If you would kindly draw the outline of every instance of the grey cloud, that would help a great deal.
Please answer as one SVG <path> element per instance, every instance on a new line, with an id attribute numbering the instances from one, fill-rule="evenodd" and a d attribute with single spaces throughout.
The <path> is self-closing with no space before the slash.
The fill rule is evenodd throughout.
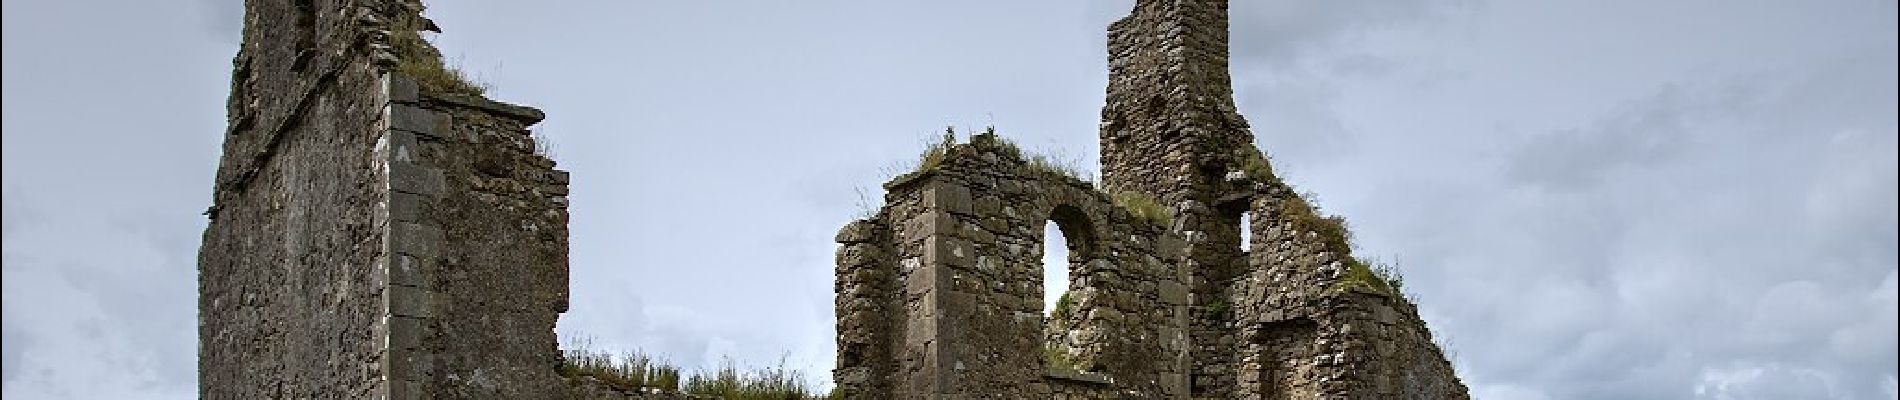
<path id="1" fill-rule="evenodd" d="M 1540 64 L 1480 52 L 1511 31 L 1486 32 L 1498 25 L 1539 23 L 1507 9 L 1475 14 L 1479 28 L 1447 34 L 1418 23 L 1465 7 L 1372 10 L 1343 6 L 1298 23 L 1281 28 L 1249 28 L 1241 7 L 1270 7 L 1236 4 L 1236 79 L 1243 109 L 1280 171 L 1327 196 L 1326 207 L 1353 219 L 1366 254 L 1398 258 L 1437 333 L 1455 345 L 1459 365 L 1479 398 L 1511 399 L 1682 398 L 1888 398 L 1895 370 L 1891 277 L 1896 263 L 1894 78 L 1893 21 L 1850 18 L 1839 23 L 1884 31 L 1852 40 L 1807 32 L 1750 30 L 1745 35 L 1783 39 L 1744 51 L 1754 57 L 1787 54 L 1773 64 L 1682 67 L 1720 59 L 1677 48 L 1680 38 L 1628 42 L 1598 57 L 1678 54 L 1641 75 L 1590 70 L 1523 71 L 1567 91 L 1523 98 L 1532 106 L 1482 96 L 1485 85 L 1509 85 L 1512 80 L 1473 72 L 1535 68 Z M 1752 2 L 1722 16 L 1721 26 L 1753 26 L 1743 17 L 1816 21 L 1856 8 L 1890 9 L 1890 4 L 1835 3 L 1796 12 Z M 1590 104 L 1564 95 L 1620 93 L 1621 102 L 1573 125 L 1536 121 L 1591 113 L 1541 107 Z M 1826 47 L 1786 45 L 1792 40 L 1830 40 Z M 1441 79 L 1432 85 L 1403 84 L 1411 78 Z M 1679 69 L 1697 74 L 1670 76 L 1658 72 Z M 1585 30 L 1570 33 L 1584 38 L 1605 33 Z M 1556 127 L 1528 131 L 1519 125 Z"/>
<path id="2" fill-rule="evenodd" d="M 1488 350 L 1465 351 L 1478 383 L 1511 382 L 1514 387 L 1535 387 L 1556 398 L 1875 398 L 1894 370 L 1892 279 L 1896 220 L 1892 91 L 1866 91 L 1867 82 L 1891 81 L 1892 66 L 1849 60 L 1797 74 L 1754 76 L 1701 88 L 1668 86 L 1584 128 L 1554 132 L 1530 140 L 1509 153 L 1503 182 L 1526 196 L 1481 200 L 1467 213 L 1519 209 L 1527 220 L 1466 223 L 1449 231 L 1481 242 L 1531 244 L 1514 248 L 1483 247 L 1498 254 L 1465 256 L 1467 273 L 1525 276 L 1502 269 L 1531 269 L 1535 276 L 1575 279 L 1566 284 L 1533 278 L 1523 287 L 1481 287 L 1450 278 L 1446 291 L 1472 290 L 1515 299 L 1515 305 L 1455 303 L 1438 306 L 1493 308 L 1499 327 L 1476 329 L 1459 320 L 1445 331 L 1489 344 Z M 1539 321 L 1553 316 L 1586 324 L 1546 330 Z M 1527 243 L 1508 240 L 1498 235 L 1531 235 Z"/>
<path id="3" fill-rule="evenodd" d="M 1641 168 L 1664 162 L 1677 155 L 1689 144 L 1685 124 L 1710 112 L 1706 104 L 1684 99 L 1683 89 L 1670 85 L 1651 97 L 1632 102 L 1612 117 L 1581 129 L 1538 136 L 1514 151 L 1515 156 L 1507 166 L 1509 175 L 1522 182 L 1562 187 L 1598 184 L 1604 175 L 1612 173 L 1618 167 Z"/>
<path id="4" fill-rule="evenodd" d="M 1341 87 L 1346 81 L 1376 79 L 1429 66 L 1400 62 L 1388 56 L 1359 51 L 1351 44 L 1371 33 L 1435 23 L 1481 4 L 1474 0 L 1440 0 L 1405 2 L 1355 1 L 1334 2 L 1270 1 L 1236 1 L 1232 3 L 1231 49 L 1237 102 L 1254 128 L 1257 139 L 1284 173 L 1298 175 L 1305 169 L 1335 161 L 1357 147 L 1358 130 L 1339 113 Z"/>

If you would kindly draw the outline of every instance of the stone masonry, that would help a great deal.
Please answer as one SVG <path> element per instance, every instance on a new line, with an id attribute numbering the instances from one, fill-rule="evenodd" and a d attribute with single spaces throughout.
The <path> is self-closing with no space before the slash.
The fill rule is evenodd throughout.
<path id="1" fill-rule="evenodd" d="M 838 232 L 837 285 L 838 393 L 853 399 L 1353 398 L 1462 399 L 1468 396 L 1411 303 L 1353 257 L 1342 226 L 1322 216 L 1273 174 L 1234 107 L 1228 75 L 1225 0 L 1139 0 L 1132 14 L 1109 27 L 1110 81 L 1101 132 L 1103 182 L 1096 186 L 1031 158 L 992 132 L 945 145 L 921 169 L 888 182 L 884 208 Z M 420 0 L 246 0 L 244 41 L 235 59 L 225 142 L 199 258 L 200 397 L 207 399 L 350 398 L 393 399 L 676 399 L 689 397 L 618 388 L 587 377 L 565 376 L 552 328 L 567 305 L 567 174 L 541 152 L 530 129 L 545 116 L 538 110 L 489 100 L 442 68 L 438 54 L 415 31 L 440 29 L 422 17 Z M 1068 282 L 1041 282 L 1043 226 L 1052 220 L 1069 243 Z M 1048 286 L 1067 289 L 1069 300 L 1046 318 L 1041 295 Z"/>
<path id="2" fill-rule="evenodd" d="M 887 183 L 886 205 L 872 217 L 850 223 L 839 234 L 837 294 L 838 362 L 834 377 L 846 398 L 1063 398 L 1464 399 L 1469 397 L 1410 302 L 1354 257 L 1340 221 L 1318 216 L 1307 201 L 1274 175 L 1234 105 L 1228 67 L 1228 21 L 1226 0 L 1138 0 L 1131 14 L 1109 26 L 1109 84 L 1101 121 L 1102 188 L 1026 167 L 1020 155 L 991 135 L 977 135 L 969 144 L 949 146 L 941 161 Z M 1060 282 L 1040 282 L 1041 228 L 1053 220 L 1070 243 L 1070 290 L 1074 310 L 1066 317 L 1043 318 L 1040 288 Z M 1173 212 L 1167 227 L 1135 221 L 1108 193 L 1154 198 Z"/>
<path id="3" fill-rule="evenodd" d="M 935 398 L 950 394 L 978 394 L 998 398 L 1049 398 L 1055 393 L 1075 394 L 1079 398 L 1112 398 L 1135 392 L 1142 397 L 1183 397 L 1187 289 L 1166 260 L 1178 259 L 1184 243 L 1161 226 L 1135 219 L 1087 182 L 1030 168 L 1017 150 L 992 135 L 977 135 L 970 144 L 950 146 L 942 165 L 901 177 L 886 184 L 888 204 L 876 217 L 851 223 L 838 236 L 839 367 L 835 377 L 846 395 L 861 398 Z M 1071 282 L 1041 282 L 1042 237 L 1045 221 L 1054 221 L 1069 240 Z M 1066 284 L 1072 296 L 1071 328 L 1053 344 L 1044 343 L 1043 285 Z M 1061 352 L 1080 367 L 1075 371 L 1051 371 L 1043 366 L 1046 348 Z"/>
<path id="4" fill-rule="evenodd" d="M 420 20 L 421 4 L 411 0 L 247 0 L 244 42 L 236 57 L 229 108 L 230 123 L 200 256 L 200 397 L 207 399 L 322 398 L 558 398 L 567 390 L 552 327 L 567 301 L 567 175 L 537 151 L 528 127 L 544 118 L 540 111 L 430 88 L 400 70 L 407 57 L 436 57 L 432 50 L 405 55 L 392 38 L 420 25 L 397 22 Z"/>

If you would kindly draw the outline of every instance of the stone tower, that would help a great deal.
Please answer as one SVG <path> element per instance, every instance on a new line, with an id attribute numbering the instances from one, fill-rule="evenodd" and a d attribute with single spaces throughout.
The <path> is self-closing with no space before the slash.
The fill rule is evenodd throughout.
<path id="1" fill-rule="evenodd" d="M 563 392 L 553 326 L 567 302 L 566 175 L 538 151 L 527 128 L 544 117 L 538 110 L 490 101 L 448 68 L 417 31 L 433 28 L 416 0 L 246 0 L 242 47 L 235 58 L 223 152 L 199 257 L 199 397 L 206 399 L 368 398 L 559 398 Z"/>
<path id="2" fill-rule="evenodd" d="M 886 205 L 875 214 L 846 226 L 838 235 L 838 385 L 848 398 L 1061 398 L 1464 399 L 1469 397 L 1413 306 L 1395 285 L 1354 256 L 1342 219 L 1323 216 L 1275 175 L 1234 106 L 1228 63 L 1228 2 L 1224 0 L 1138 0 L 1131 14 L 1109 26 L 1109 84 L 1101 121 L 1102 181 L 1100 188 L 1033 161 L 995 134 L 976 135 L 969 144 L 944 143 L 926 155 L 918 170 L 887 182 Z M 1066 283 L 1040 281 L 1043 221 L 1056 222 L 1069 244 L 1070 303 L 1045 319 L 1039 297 L 1042 287 Z"/>

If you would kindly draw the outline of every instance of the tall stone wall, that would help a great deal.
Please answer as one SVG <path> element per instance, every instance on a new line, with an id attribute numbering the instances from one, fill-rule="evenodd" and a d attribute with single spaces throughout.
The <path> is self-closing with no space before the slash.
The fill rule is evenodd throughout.
<path id="1" fill-rule="evenodd" d="M 422 6 L 412 0 L 251 0 L 246 3 L 245 41 L 235 61 L 228 129 L 200 257 L 200 397 L 210 399 L 293 398 L 558 398 L 564 389 L 553 331 L 554 320 L 566 307 L 566 174 L 537 152 L 528 127 L 542 118 L 540 111 L 419 87 L 403 57 L 436 57 L 432 49 L 407 53 L 391 40 L 396 21 L 418 21 Z"/>
<path id="2" fill-rule="evenodd" d="M 1248 193 L 1225 183 L 1229 170 L 1253 147 L 1246 121 L 1235 111 L 1228 68 L 1228 9 L 1226 0 L 1139 0 L 1130 14 L 1108 27 L 1109 81 L 1101 126 L 1102 168 L 1105 188 L 1111 191 L 1131 191 L 1150 195 L 1177 209 L 1177 229 L 1194 243 L 1182 265 L 1194 294 L 1191 326 L 1194 394 L 1218 397 L 1231 387 L 1237 346 L 1233 324 L 1229 323 L 1226 287 L 1246 269 L 1246 261 L 1239 251 L 1240 219 Z"/>
<path id="3" fill-rule="evenodd" d="M 374 151 L 383 119 L 382 70 L 366 45 L 377 29 L 343 17 L 357 11 L 338 4 L 256 0 L 246 3 L 244 42 L 235 59 L 223 154 L 199 258 L 200 315 L 199 348 L 200 398 L 212 399 L 370 397 L 387 393 L 384 338 L 389 328 L 384 318 L 386 276 L 374 266 L 386 255 L 383 244 L 390 236 L 381 215 L 388 180 Z M 399 10 L 367 8 L 373 14 Z"/>
<path id="4" fill-rule="evenodd" d="M 992 135 L 978 135 L 968 144 L 950 146 L 939 164 L 888 182 L 887 205 L 873 217 L 850 224 L 839 234 L 839 385 L 848 398 L 1041 398 L 1176 397 L 1184 395 L 1186 287 L 1168 264 L 1181 250 L 1181 240 L 1161 227 L 1133 217 L 1086 182 L 1030 167 L 1014 148 Z M 1055 221 L 1070 244 L 1069 282 L 1042 282 L 1043 225 Z M 1043 285 L 1067 285 L 1073 303 L 1066 321 L 1045 321 L 1042 299 Z M 1051 365 L 1046 352 L 1059 354 L 1065 365 Z"/>

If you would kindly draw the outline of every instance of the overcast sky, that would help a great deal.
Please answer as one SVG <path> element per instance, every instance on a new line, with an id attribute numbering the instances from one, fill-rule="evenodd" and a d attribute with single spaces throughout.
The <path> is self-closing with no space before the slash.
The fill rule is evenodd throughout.
<path id="1" fill-rule="evenodd" d="M 1460 374 L 1480 399 L 1896 399 L 1896 264 L 1900 262 L 1896 163 L 1896 2 L 1891 0 L 1327 0 L 1235 0 L 1233 46 L 1238 104 L 1280 173 L 1351 222 L 1363 254 L 1397 261 L 1434 332 L 1448 340 Z M 438 1 L 429 13 L 446 31 L 436 40 L 453 61 L 491 85 L 494 98 L 542 108 L 550 117 L 535 129 L 551 138 L 561 168 L 572 171 L 572 306 L 558 330 L 608 349 L 643 348 L 695 367 L 730 357 L 745 365 L 786 361 L 822 376 L 832 366 L 832 233 L 860 211 L 860 188 L 876 199 L 891 166 L 915 157 L 922 140 L 947 125 L 996 128 L 1031 149 L 1065 154 L 1094 169 L 1098 118 L 1105 85 L 1104 26 L 1130 7 L 1121 1 L 484 1 Z M 9 399 L 189 398 L 195 395 L 195 259 L 225 122 L 223 106 L 242 13 L 238 1 L 4 0 L 4 54 L 4 396 Z"/>

